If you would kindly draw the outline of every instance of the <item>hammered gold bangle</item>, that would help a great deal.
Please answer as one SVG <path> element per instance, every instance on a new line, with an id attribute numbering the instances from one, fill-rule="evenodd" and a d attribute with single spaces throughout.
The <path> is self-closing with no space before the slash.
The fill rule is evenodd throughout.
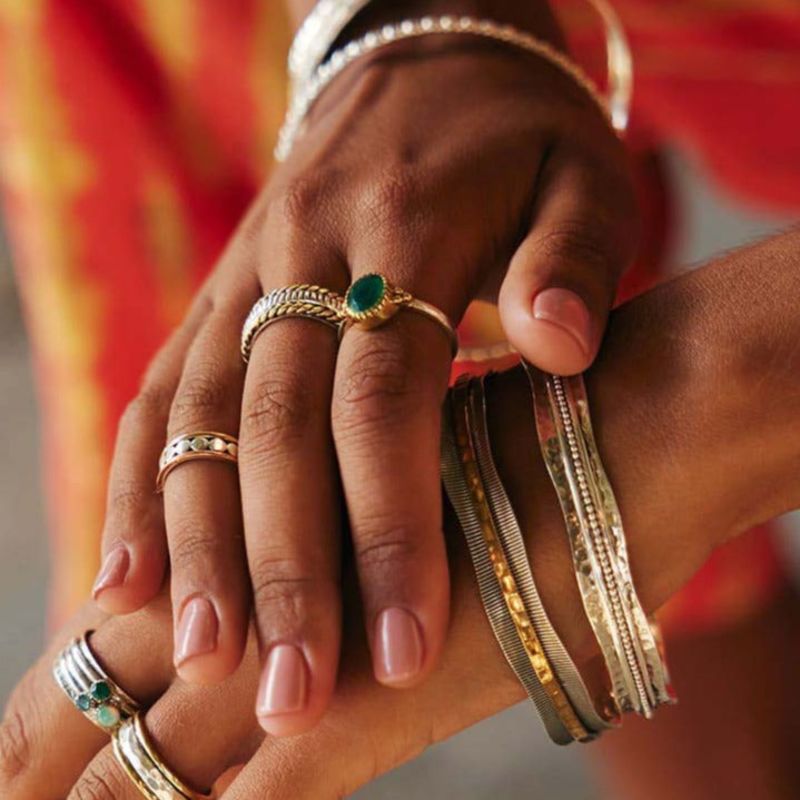
<path id="1" fill-rule="evenodd" d="M 485 490 L 478 466 L 470 429 L 471 425 L 468 398 L 468 380 L 461 378 L 452 391 L 453 430 L 460 461 L 475 511 L 478 515 L 484 543 L 488 553 L 509 614 L 532 667 L 564 727 L 575 740 L 584 741 L 594 738 L 593 734 L 583 725 L 553 670 L 535 628 L 532 623 L 504 553 L 487 500 Z"/>
<path id="2" fill-rule="evenodd" d="M 113 750 L 115 758 L 142 795 L 149 800 L 210 800 L 214 795 L 195 792 L 176 776 L 165 764 L 154 748 L 145 729 L 141 712 L 122 723 L 113 736 Z"/>

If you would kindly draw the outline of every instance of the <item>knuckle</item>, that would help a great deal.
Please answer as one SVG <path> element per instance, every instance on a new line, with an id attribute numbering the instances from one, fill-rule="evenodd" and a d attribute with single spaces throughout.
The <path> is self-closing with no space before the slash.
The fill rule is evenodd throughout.
<path id="1" fill-rule="evenodd" d="M 108 507 L 108 517 L 113 517 L 116 521 L 132 519 L 140 519 L 144 516 L 149 514 L 151 506 L 156 496 L 152 487 L 146 487 L 141 483 L 132 481 L 120 486 L 113 486 L 110 492 Z"/>
<path id="2" fill-rule="evenodd" d="M 0 788 L 4 788 L 4 797 L 8 792 L 8 786 L 28 770 L 32 761 L 30 741 L 27 728 L 26 717 L 21 711 L 15 710 L 10 712 L 6 719 L 0 725 Z"/>
<path id="3" fill-rule="evenodd" d="M 562 262 L 583 264 L 593 267 L 606 268 L 612 260 L 606 230 L 585 220 L 566 221 L 543 233 L 538 239 L 537 248 L 541 256 L 549 262 Z"/>
<path id="4" fill-rule="evenodd" d="M 176 431 L 186 425 L 206 423 L 218 417 L 230 407 L 234 401 L 232 394 L 232 386 L 236 386 L 235 382 L 224 380 L 219 374 L 218 365 L 208 365 L 208 369 L 198 370 L 196 374 L 187 376 L 181 383 L 175 396 L 170 412 L 170 429 Z"/>
<path id="5" fill-rule="evenodd" d="M 399 220 L 407 220 L 421 210 L 420 202 L 421 188 L 415 174 L 408 166 L 400 164 L 385 168 L 367 193 L 366 199 L 370 213 L 381 221 L 386 221 L 395 226 Z"/>
<path id="6" fill-rule="evenodd" d="M 269 620 L 280 619 L 285 626 L 296 627 L 304 620 L 309 598 L 322 580 L 298 559 L 267 551 L 254 555 L 251 559 L 251 568 L 253 595 L 256 608 L 262 609 L 269 608 Z"/>
<path id="7" fill-rule="evenodd" d="M 134 429 L 161 423 L 168 415 L 173 396 L 172 392 L 165 386 L 159 383 L 153 382 L 144 384 L 138 394 L 128 405 L 123 413 L 122 420 L 122 425 Z"/>
<path id="8" fill-rule="evenodd" d="M 214 563 L 215 558 L 218 553 L 218 540 L 212 531 L 201 522 L 196 519 L 188 518 L 180 518 L 170 526 L 170 559 L 173 571 L 177 573 L 194 573 Z"/>
<path id="9" fill-rule="evenodd" d="M 254 451 L 260 456 L 264 456 L 281 444 L 293 440 L 303 432 L 314 417 L 314 405 L 311 391 L 306 382 L 298 375 L 273 375 L 260 380 L 249 397 L 247 407 L 242 416 L 243 434 L 242 438 L 244 455 L 249 451 Z"/>
<path id="10" fill-rule="evenodd" d="M 283 222 L 293 227 L 305 228 L 314 220 L 319 218 L 321 209 L 324 205 L 330 188 L 330 183 L 326 174 L 321 171 L 312 171 L 294 177 L 284 185 L 278 194 L 277 200 Z"/>
<path id="11" fill-rule="evenodd" d="M 419 399 L 420 391 L 415 374 L 413 353 L 398 337 L 386 338 L 379 346 L 371 336 L 369 340 L 363 339 L 362 351 L 355 354 L 352 367 L 341 381 L 337 383 L 333 406 L 333 421 L 338 433 L 343 433 L 379 422 L 383 425 L 407 413 L 409 406 Z"/>
<path id="12" fill-rule="evenodd" d="M 74 787 L 70 795 L 70 800 L 117 800 L 129 794 L 128 790 L 129 786 L 120 774 L 115 765 L 110 759 L 102 758 L 101 763 L 93 762 L 89 765 L 78 782 Z"/>
<path id="13" fill-rule="evenodd" d="M 412 525 L 398 525 L 395 520 L 384 525 L 373 521 L 368 524 L 360 523 L 353 537 L 355 554 L 361 566 L 367 569 L 409 563 L 417 557 L 420 548 L 418 538 Z"/>

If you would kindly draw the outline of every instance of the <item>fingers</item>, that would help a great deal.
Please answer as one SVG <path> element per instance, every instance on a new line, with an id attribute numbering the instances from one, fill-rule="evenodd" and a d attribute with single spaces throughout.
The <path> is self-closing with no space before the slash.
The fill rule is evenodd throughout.
<path id="1" fill-rule="evenodd" d="M 192 307 L 183 325 L 172 335 L 147 372 L 140 393 L 130 404 L 121 419 L 110 476 L 107 509 L 102 541 L 103 561 L 92 592 L 99 606 L 109 613 L 127 613 L 140 608 L 157 594 L 162 583 L 167 559 L 166 537 L 162 501 L 155 491 L 159 455 L 164 445 L 168 414 L 186 352 L 209 308 L 207 297 L 203 293 Z"/>
<path id="2" fill-rule="evenodd" d="M 237 668 L 244 648 L 248 623 L 250 596 L 243 536 L 241 506 L 236 466 L 228 462 L 200 459 L 180 464 L 167 477 L 163 488 L 171 567 L 171 591 L 175 628 L 174 661 L 181 678 L 194 683 L 220 682 Z M 254 276 L 248 291 L 239 291 L 237 298 L 214 310 L 205 321 L 189 351 L 170 413 L 168 438 L 207 430 L 237 436 L 245 371 L 239 352 L 240 325 L 260 290 Z"/>
<path id="3" fill-rule="evenodd" d="M 543 167 L 532 227 L 513 257 L 500 292 L 499 305 L 502 322 L 510 342 L 529 360 L 544 370 L 561 374 L 574 374 L 587 368 L 595 358 L 615 294 L 617 281 L 634 256 L 637 233 L 637 219 L 628 174 L 619 165 L 621 159 L 615 154 L 591 160 L 567 143 L 555 148 Z"/>
<path id="4" fill-rule="evenodd" d="M 447 625 L 449 593 L 447 564 L 443 537 L 439 473 L 440 410 L 447 386 L 450 360 L 446 333 L 432 320 L 408 309 L 402 310 L 384 326 L 368 330 L 351 327 L 343 338 L 337 364 L 332 412 L 333 430 L 350 524 L 376 678 L 384 684 L 400 687 L 418 683 L 432 668 L 441 649 Z M 445 301 L 440 308 L 451 317 L 456 313 Z M 436 299 L 421 290 L 420 299 Z"/>
<path id="5" fill-rule="evenodd" d="M 6 800 L 60 800 L 65 796 L 85 765 L 108 739 L 107 735 L 94 726 L 71 703 L 52 677 L 53 659 L 71 637 L 82 635 L 87 629 L 96 629 L 90 640 L 92 650 L 114 680 L 137 700 L 145 704 L 165 690 L 173 675 L 169 657 L 169 611 L 165 602 L 129 616 L 104 620 L 104 615 L 91 604 L 86 607 L 56 637 L 46 653 L 24 678 L 10 699 L 0 731 L 0 795 Z"/>
<path id="6" fill-rule="evenodd" d="M 337 346 L 337 331 L 315 320 L 289 317 L 267 327 L 256 338 L 248 365 L 242 407 L 240 446 L 240 477 L 248 559 L 263 672 L 255 708 L 262 728 L 277 736 L 296 734 L 313 726 L 327 707 L 335 683 L 341 633 L 339 501 L 336 464 L 330 429 L 330 400 Z M 303 235 L 298 242 L 292 225 L 269 224 L 265 230 L 265 240 L 275 255 L 263 276 L 264 290 L 296 283 L 317 283 L 335 291 L 347 284 L 346 271 L 330 249 Z"/>
<path id="7" fill-rule="evenodd" d="M 144 715 L 143 722 L 148 739 L 165 766 L 185 784 L 198 792 L 207 792 L 230 766 L 247 761 L 260 745 L 263 735 L 252 716 L 252 695 L 257 677 L 257 654 L 254 639 L 247 664 L 226 682 L 212 687 L 198 687 L 175 683 Z M 70 800 L 141 800 L 141 793 L 116 759 L 111 745 L 107 744 L 85 767 L 67 796 Z"/>

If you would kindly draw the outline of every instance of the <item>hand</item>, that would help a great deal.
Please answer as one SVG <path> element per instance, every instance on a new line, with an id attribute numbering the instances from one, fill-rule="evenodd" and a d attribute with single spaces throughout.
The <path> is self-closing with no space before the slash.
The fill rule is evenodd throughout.
<path id="1" fill-rule="evenodd" d="M 638 592 L 646 609 L 654 609 L 686 581 L 716 543 L 798 504 L 800 489 L 796 475 L 800 357 L 795 345 L 799 329 L 792 308 L 800 280 L 796 234 L 777 239 L 650 293 L 615 313 L 603 355 L 591 373 L 589 387 L 600 447 L 622 506 Z M 50 677 L 51 658 L 67 637 L 94 626 L 93 647 L 121 684 L 148 706 L 147 723 L 164 758 L 178 773 L 198 786 L 210 785 L 227 768 L 251 759 L 225 797 L 318 798 L 338 796 L 420 752 L 423 748 L 518 700 L 522 694 L 489 631 L 461 536 L 450 527 L 453 576 L 453 623 L 441 664 L 426 683 L 401 696 L 372 683 L 369 657 L 358 625 L 346 625 L 348 643 L 341 681 L 325 724 L 290 743 L 264 739 L 250 711 L 249 697 L 258 679 L 258 662 L 253 641 L 239 670 L 221 686 L 201 689 L 175 681 L 169 659 L 169 610 L 166 598 L 129 617 L 106 620 L 90 605 L 73 622 L 15 692 L 0 732 L 0 794 L 9 800 L 49 800 L 69 795 L 72 800 L 137 797 L 114 763 L 105 739 L 70 706 Z M 513 371 L 494 383 L 490 421 L 499 464 L 521 521 L 543 602 L 560 636 L 584 669 L 596 654 L 573 579 L 558 505 L 538 457 L 525 385 Z M 356 620 L 352 583 L 346 620 Z M 741 389 L 759 384 L 759 395 Z"/>
<path id="2" fill-rule="evenodd" d="M 439 328 L 418 314 L 402 313 L 378 331 L 349 330 L 338 350 L 335 334 L 312 321 L 293 319 L 269 327 L 257 339 L 246 375 L 238 353 L 241 324 L 254 301 L 268 289 L 294 283 L 315 283 L 343 292 L 353 278 L 376 269 L 457 321 L 473 297 L 497 297 L 511 342 L 542 367 L 571 373 L 586 367 L 595 354 L 618 275 L 630 260 L 635 240 L 634 208 L 623 149 L 590 98 L 556 67 L 525 53 L 464 37 L 407 43 L 355 64 L 332 85 L 311 114 L 308 132 L 256 201 L 181 328 L 157 358 L 121 424 L 112 473 L 103 548 L 104 564 L 94 592 L 103 610 L 122 614 L 140 607 L 156 595 L 165 571 L 168 541 L 175 631 L 175 662 L 182 679 L 202 683 L 221 680 L 235 669 L 243 653 L 250 608 L 249 567 L 262 663 L 266 665 L 257 707 L 264 727 L 272 734 L 298 733 L 314 724 L 328 703 L 335 683 L 341 634 L 340 565 L 342 527 L 338 472 L 344 491 L 375 674 L 387 686 L 413 686 L 431 671 L 441 651 L 447 625 L 449 597 L 438 474 L 439 409 L 448 380 L 449 344 Z M 162 502 L 153 493 L 157 459 L 166 438 L 198 429 L 240 433 L 240 481 L 228 464 L 191 463 L 170 474 Z"/>

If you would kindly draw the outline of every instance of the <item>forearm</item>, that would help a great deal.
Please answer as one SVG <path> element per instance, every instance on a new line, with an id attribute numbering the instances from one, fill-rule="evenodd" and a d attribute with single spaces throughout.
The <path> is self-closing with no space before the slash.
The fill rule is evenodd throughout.
<path id="1" fill-rule="evenodd" d="M 629 541 L 634 577 L 645 608 L 656 609 L 700 567 L 714 547 L 749 528 L 800 504 L 800 347 L 800 317 L 793 306 L 800 290 L 800 234 L 791 233 L 734 254 L 645 295 L 614 312 L 600 358 L 587 377 L 598 444 L 620 504 Z M 527 384 L 517 372 L 496 381 L 490 408 L 497 461 L 527 537 L 529 552 L 544 603 L 569 648 L 579 657 L 592 651 L 592 638 L 578 594 L 558 502 L 539 455 Z"/>

